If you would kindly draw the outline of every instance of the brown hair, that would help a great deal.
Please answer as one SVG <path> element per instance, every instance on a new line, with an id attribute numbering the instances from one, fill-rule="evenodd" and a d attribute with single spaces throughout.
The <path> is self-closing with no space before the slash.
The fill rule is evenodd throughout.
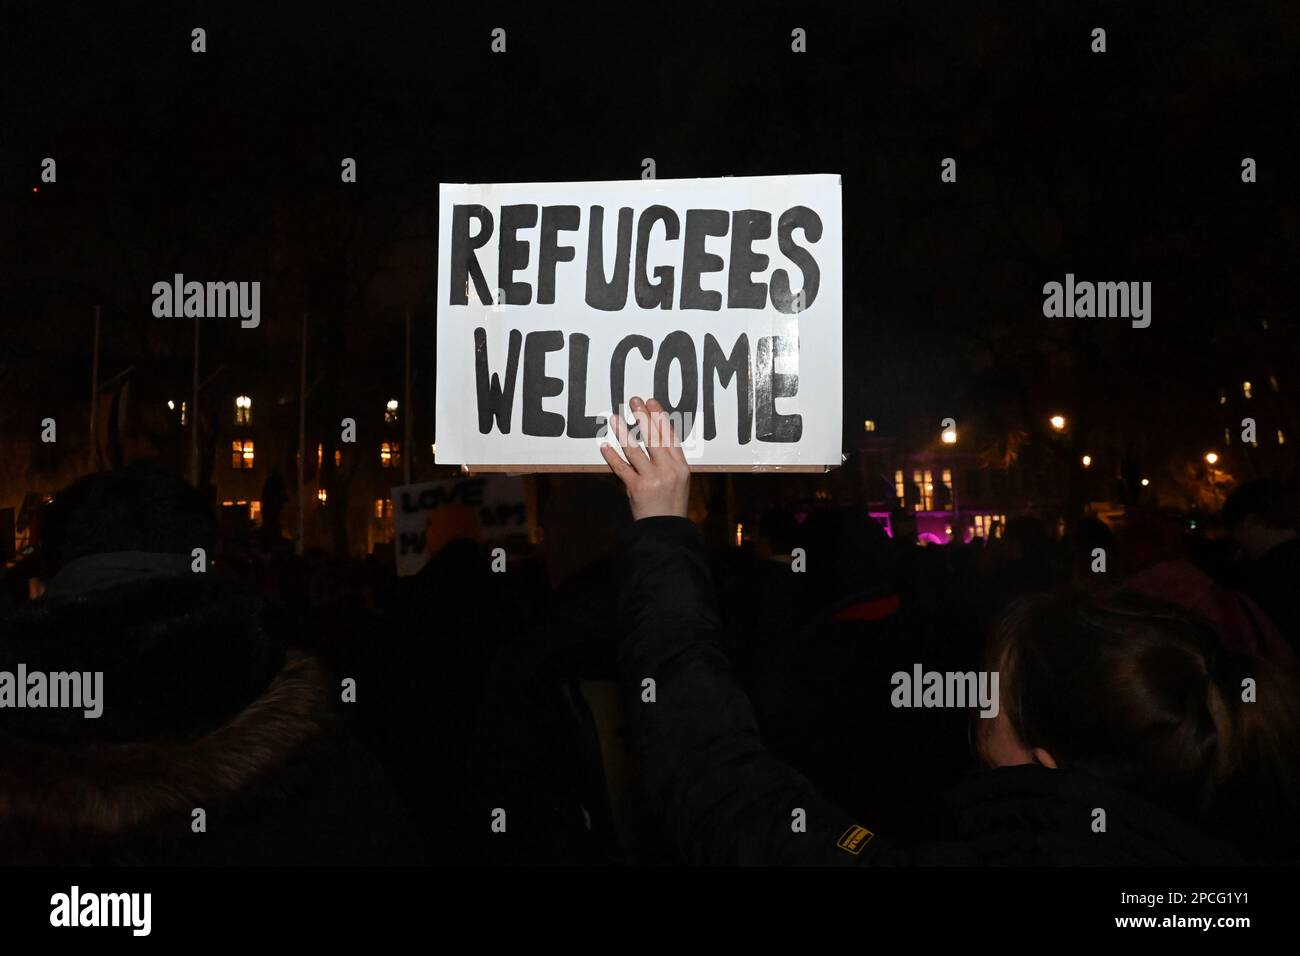
<path id="1" fill-rule="evenodd" d="M 989 653 L 1000 670 L 1006 716 L 1026 746 L 1046 749 L 1061 767 L 1078 767 L 1187 818 L 1198 821 L 1243 844 L 1294 842 L 1300 807 L 1300 700 L 1291 677 L 1255 656 L 1227 651 L 1210 625 L 1179 607 L 1146 596 L 1123 591 L 1091 595 L 1076 593 L 1031 598 L 1013 607 L 996 630 Z M 1247 679 L 1254 680 L 1254 702 L 1245 702 Z"/>

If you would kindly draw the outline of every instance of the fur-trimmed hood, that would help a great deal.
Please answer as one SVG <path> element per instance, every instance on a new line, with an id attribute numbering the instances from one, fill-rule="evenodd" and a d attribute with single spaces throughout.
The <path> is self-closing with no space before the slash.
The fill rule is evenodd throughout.
<path id="1" fill-rule="evenodd" d="M 211 574 L 186 574 L 67 594 L 51 594 L 27 604 L 0 623 L 0 670 L 14 672 L 20 663 L 30 672 L 102 673 L 103 714 L 88 720 L 76 709 L 0 709 L 0 733 L 46 743 L 186 741 L 217 729 L 260 696 L 283 666 L 287 622 L 240 581 Z"/>
<path id="2" fill-rule="evenodd" d="M 31 828 L 57 839 L 113 837 L 136 829 L 189 818 L 194 808 L 214 808 L 241 798 L 252 790 L 266 787 L 289 763 L 317 744 L 330 722 L 324 679 L 318 664 L 308 657 L 294 653 L 260 696 L 217 729 L 187 741 L 107 742 L 92 740 L 52 747 L 17 738 L 0 736 L 0 824 Z"/>
<path id="3" fill-rule="evenodd" d="M 0 863 L 289 863 L 384 862 L 392 849 L 390 818 L 404 819 L 381 773 L 343 725 L 322 666 L 306 654 L 284 651 L 284 625 L 275 612 L 238 581 L 193 576 L 135 582 L 87 593 L 42 597 L 0 623 L 0 670 L 103 671 L 103 717 L 87 719 L 79 709 L 0 709 Z M 202 809 L 206 829 L 195 829 L 197 809 Z"/>

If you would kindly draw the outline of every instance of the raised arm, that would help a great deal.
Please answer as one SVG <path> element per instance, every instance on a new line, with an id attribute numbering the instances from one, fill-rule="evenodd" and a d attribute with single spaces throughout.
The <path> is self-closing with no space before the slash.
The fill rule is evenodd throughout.
<path id="1" fill-rule="evenodd" d="M 635 744 L 650 797 L 689 862 L 708 864 L 851 864 L 864 862 L 878 853 L 872 837 L 843 812 L 823 800 L 805 777 L 766 750 L 760 739 L 751 703 L 738 685 L 719 641 L 720 621 L 705 555 L 697 531 L 685 516 L 689 489 L 689 467 L 658 402 L 630 403 L 647 447 L 642 451 L 619 419 L 611 425 L 628 459 L 607 445 L 601 452 L 627 487 L 635 523 L 627 534 L 620 567 L 619 614 L 622 636 L 618 657 Z"/>

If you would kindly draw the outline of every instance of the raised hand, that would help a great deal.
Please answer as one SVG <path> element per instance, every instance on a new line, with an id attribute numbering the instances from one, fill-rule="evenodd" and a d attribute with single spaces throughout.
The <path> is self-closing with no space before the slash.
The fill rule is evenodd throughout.
<path id="1" fill-rule="evenodd" d="M 619 414 L 610 417 L 611 428 L 626 456 L 626 460 L 612 444 L 602 444 L 601 452 L 610 468 L 622 481 L 627 491 L 634 519 L 662 516 L 687 517 L 690 470 L 669 417 L 656 399 L 644 403 L 640 397 L 632 397 L 629 405 L 646 448 L 632 438 L 628 427 Z"/>

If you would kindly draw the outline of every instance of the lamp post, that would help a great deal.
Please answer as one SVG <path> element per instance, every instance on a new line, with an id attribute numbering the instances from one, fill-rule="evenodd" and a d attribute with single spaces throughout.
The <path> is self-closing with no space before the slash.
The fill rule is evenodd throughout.
<path id="1" fill-rule="evenodd" d="M 298 556 L 304 555 L 305 529 L 305 494 L 304 490 L 305 436 L 306 370 L 308 326 L 308 315 L 305 311 L 302 315 L 302 325 L 300 371 L 300 389 L 298 433 L 297 480 L 297 530 L 295 552 Z"/>
<path id="2" fill-rule="evenodd" d="M 964 543 L 964 529 L 961 522 L 957 485 L 957 461 L 954 457 L 952 471 L 951 492 L 953 515 L 953 525 L 956 529 L 959 542 Z M 958 439 L 958 434 L 954 423 L 942 431 L 941 440 L 945 445 L 955 446 Z"/>
<path id="3" fill-rule="evenodd" d="M 92 472 L 97 470 L 98 466 L 97 441 L 97 412 L 99 383 L 98 382 L 100 347 L 101 307 L 96 304 L 94 312 L 93 348 L 90 405 L 90 428 L 88 454 L 88 470 Z"/>
<path id="4" fill-rule="evenodd" d="M 1217 464 L 1219 457 L 1217 453 L 1213 451 L 1205 452 L 1204 459 L 1208 466 L 1211 489 L 1216 506 L 1219 504 L 1219 493 L 1217 477 Z"/>
<path id="5" fill-rule="evenodd" d="M 412 439 L 413 431 L 411 395 L 411 313 L 407 310 L 404 314 L 405 332 L 404 402 L 404 409 L 402 413 L 403 429 L 403 482 L 410 486 L 412 478 L 412 462 L 413 452 Z"/>
<path id="6" fill-rule="evenodd" d="M 191 419 L 191 436 L 190 463 L 191 483 L 198 488 L 200 473 L 198 424 L 199 420 L 199 404 L 200 334 L 199 318 L 195 317 L 194 324 L 194 338 L 192 372 Z"/>

